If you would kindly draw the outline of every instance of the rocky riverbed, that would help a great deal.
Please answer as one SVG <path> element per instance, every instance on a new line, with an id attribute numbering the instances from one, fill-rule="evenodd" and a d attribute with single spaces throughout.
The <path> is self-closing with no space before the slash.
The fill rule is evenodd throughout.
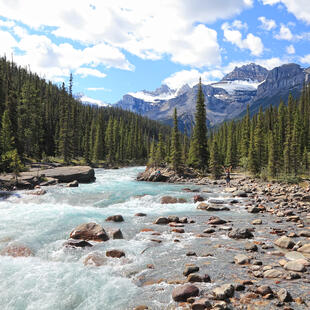
<path id="1" fill-rule="evenodd" d="M 233 178 L 231 188 L 226 188 L 224 182 L 205 179 L 195 179 L 195 183 L 179 185 L 161 183 L 135 182 L 132 168 L 118 171 L 96 172 L 98 182 L 75 189 L 61 189 L 58 205 L 66 203 L 61 217 L 45 213 L 48 218 L 57 218 L 59 233 L 35 238 L 24 228 L 26 239 L 15 237 L 8 226 L 6 234 L 0 234 L 1 244 L 1 266 L 7 266 L 6 276 L 16 277 L 10 266 L 14 259 L 24 258 L 24 263 L 34 264 L 37 268 L 45 264 L 53 269 L 57 261 L 67 268 L 62 273 L 72 281 L 70 290 L 63 288 L 67 295 L 71 295 L 71 303 L 65 301 L 63 309 L 69 309 L 73 299 L 80 309 L 87 309 L 89 305 L 106 309 L 194 309 L 310 309 L 310 273 L 310 195 L 308 182 L 300 186 L 259 182 L 250 178 Z M 87 197 L 87 208 L 83 207 L 84 203 L 69 202 L 65 191 L 73 191 L 76 200 Z M 34 197 L 36 213 L 40 213 L 36 203 L 46 203 L 49 193 L 42 197 Z M 49 278 L 44 273 L 40 275 L 53 295 L 55 290 L 49 286 Z M 76 300 L 77 291 L 81 286 L 84 290 L 84 300 Z M 2 218 L 7 219 L 10 212 L 5 213 L 2 209 L 11 207 L 0 203 L 0 212 L 4 213 Z M 10 294 L 3 296 L 4 285 L 0 285 L 2 301 L 8 302 Z M 56 305 L 46 301 L 43 292 L 38 293 L 47 303 L 47 310 Z M 78 271 L 80 280 L 70 278 L 70 273 Z M 76 218 L 69 220 L 70 210 L 74 210 Z M 56 227 L 45 224 L 47 231 L 53 231 Z M 100 285 L 106 288 L 100 299 Z M 33 305 L 33 294 L 27 300 Z M 58 285 L 63 286 L 62 280 L 58 279 Z M 30 211 L 34 208 L 31 199 Z M 18 205 L 18 199 L 11 201 Z M 4 241 L 5 237 L 13 239 Z M 88 283 L 85 287 L 81 281 Z M 55 277 L 59 274 L 57 269 Z"/>

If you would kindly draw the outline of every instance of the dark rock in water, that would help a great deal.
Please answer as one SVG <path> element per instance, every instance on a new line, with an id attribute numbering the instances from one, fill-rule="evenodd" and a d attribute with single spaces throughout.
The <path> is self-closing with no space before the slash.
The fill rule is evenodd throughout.
<path id="1" fill-rule="evenodd" d="M 183 272 L 184 277 L 185 276 L 188 276 L 189 274 L 194 273 L 199 271 L 199 267 L 197 266 L 187 266 Z"/>
<path id="2" fill-rule="evenodd" d="M 207 223 L 207 224 L 214 225 L 219 225 L 227 223 L 226 221 L 218 217 L 214 216 L 213 216 L 211 217 L 210 217 L 208 222 Z"/>
<path id="3" fill-rule="evenodd" d="M 168 218 L 164 217 L 160 217 L 156 219 L 154 223 L 154 224 L 158 224 L 163 225 L 170 223 L 169 222 Z"/>
<path id="4" fill-rule="evenodd" d="M 194 297 L 198 296 L 199 292 L 198 286 L 197 288 L 196 286 L 189 284 L 188 284 L 181 286 L 177 286 L 172 292 L 172 297 L 174 301 L 180 302 L 185 301 L 190 297 Z"/>
<path id="5" fill-rule="evenodd" d="M 140 217 L 144 217 L 148 215 L 144 213 L 143 213 L 136 213 L 135 216 Z"/>
<path id="6" fill-rule="evenodd" d="M 244 191 L 236 191 L 235 193 L 234 191 L 234 196 L 239 197 L 244 197 L 244 198 L 248 196 L 246 192 Z"/>
<path id="7" fill-rule="evenodd" d="M 212 290 L 215 299 L 220 300 L 224 300 L 233 297 L 234 293 L 235 290 L 233 285 L 231 284 L 225 284 L 221 286 L 216 288 Z"/>
<path id="8" fill-rule="evenodd" d="M 194 302 L 191 306 L 191 309 L 194 310 L 200 310 L 211 309 L 212 307 L 212 306 L 208 299 L 206 298 L 201 298 L 195 301 Z"/>
<path id="9" fill-rule="evenodd" d="M 194 199 L 194 203 L 204 201 L 205 200 L 202 196 L 198 195 L 195 195 L 193 199 Z"/>
<path id="10" fill-rule="evenodd" d="M 237 239 L 245 239 L 252 238 L 254 237 L 250 230 L 247 228 L 236 228 L 238 229 L 234 229 L 228 233 L 228 235 L 230 238 Z"/>
<path id="11" fill-rule="evenodd" d="M 239 201 L 235 199 L 234 199 L 230 201 L 230 204 L 234 204 L 239 203 Z"/>
<path id="12" fill-rule="evenodd" d="M 200 275 L 196 274 L 189 274 L 187 278 L 187 282 L 192 282 L 190 283 L 199 282 L 203 282 L 203 278 Z"/>
<path id="13" fill-rule="evenodd" d="M 260 211 L 260 209 L 259 208 L 255 206 L 252 206 L 248 208 L 248 212 L 251 213 L 259 213 Z"/>
<path id="14" fill-rule="evenodd" d="M 269 286 L 265 285 L 261 285 L 263 286 L 259 286 L 256 290 L 255 292 L 260 295 L 264 296 L 268 294 L 273 294 L 273 293 L 272 289 Z"/>
<path id="15" fill-rule="evenodd" d="M 209 228 L 203 231 L 203 233 L 205 233 L 210 234 L 215 232 L 215 229 L 211 228 Z"/>
<path id="16" fill-rule="evenodd" d="M 186 256 L 197 256 L 197 254 L 195 252 L 191 251 L 190 251 L 186 253 Z"/>
<path id="17" fill-rule="evenodd" d="M 161 204 L 174 204 L 178 202 L 177 198 L 169 196 L 165 196 L 161 198 Z"/>
<path id="18" fill-rule="evenodd" d="M 291 294 L 284 288 L 281 288 L 277 293 L 278 299 L 282 302 L 289 302 L 293 301 Z"/>
<path id="19" fill-rule="evenodd" d="M 301 200 L 304 202 L 310 202 L 310 195 L 307 195 L 303 196 Z"/>
<path id="20" fill-rule="evenodd" d="M 167 218 L 170 224 L 170 222 L 178 223 L 179 221 L 179 217 L 171 215 L 169 216 L 167 217 L 169 218 Z"/>
<path id="21" fill-rule="evenodd" d="M 101 225 L 94 223 L 86 223 L 80 225 L 73 230 L 70 235 L 70 238 L 75 239 L 87 240 L 100 241 L 105 241 L 109 240 L 109 238 L 107 234 Z"/>
<path id="22" fill-rule="evenodd" d="M 123 215 L 112 215 L 114 216 L 110 216 L 105 220 L 108 221 L 119 222 L 123 222 L 124 220 L 122 216 Z"/>
<path id="23" fill-rule="evenodd" d="M 187 217 L 183 217 L 179 219 L 179 222 L 183 224 L 189 223 L 188 222 L 188 221 Z"/>
<path id="24" fill-rule="evenodd" d="M 104 265 L 106 261 L 106 259 L 102 254 L 94 252 L 95 253 L 90 253 L 85 259 L 83 263 L 84 263 L 84 265 L 96 266 L 98 267 Z"/>
<path id="25" fill-rule="evenodd" d="M 32 256 L 34 255 L 31 249 L 23 245 L 10 245 L 6 247 L 0 252 L 0 255 L 4 256 L 19 257 L 27 257 Z"/>
<path id="26" fill-rule="evenodd" d="M 91 246 L 93 245 L 88 242 L 84 240 L 70 240 L 66 241 L 63 245 L 66 247 L 74 247 L 72 248 L 79 247 L 83 247 L 81 248 L 88 247 L 93 247 Z"/>
<path id="27" fill-rule="evenodd" d="M 212 204 L 216 204 L 216 205 L 220 204 L 224 204 L 225 202 L 226 201 L 215 199 L 210 199 L 209 198 L 208 203 Z"/>
<path id="28" fill-rule="evenodd" d="M 181 189 L 186 192 L 199 192 L 199 189 L 194 189 L 186 188 Z"/>
<path id="29" fill-rule="evenodd" d="M 136 310 L 146 310 L 150 309 L 146 306 L 144 305 L 141 305 L 137 306 L 133 309 Z"/>
<path id="30" fill-rule="evenodd" d="M 75 180 L 71 182 L 66 185 L 68 187 L 78 187 L 79 185 L 78 181 L 76 180 Z"/>
<path id="31" fill-rule="evenodd" d="M 188 201 L 184 198 L 178 198 L 178 203 L 185 203 Z"/>
<path id="32" fill-rule="evenodd" d="M 248 251 L 250 251 L 254 252 L 258 251 L 258 248 L 256 244 L 255 243 L 247 242 L 245 246 L 245 250 Z"/>
<path id="33" fill-rule="evenodd" d="M 110 229 L 108 232 L 111 239 L 124 239 L 123 236 L 123 235 L 120 229 Z"/>
<path id="34" fill-rule="evenodd" d="M 116 258 L 120 258 L 125 256 L 125 253 L 123 251 L 119 250 L 110 250 L 106 252 L 106 256 L 109 257 Z"/>

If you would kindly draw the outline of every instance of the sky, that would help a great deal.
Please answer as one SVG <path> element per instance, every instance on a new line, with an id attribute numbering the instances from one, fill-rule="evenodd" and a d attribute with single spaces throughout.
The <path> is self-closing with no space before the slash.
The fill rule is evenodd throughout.
<path id="1" fill-rule="evenodd" d="M 174 90 L 187 83 L 191 86 L 196 85 L 200 76 L 205 84 L 219 80 L 236 66 L 254 62 L 270 69 L 285 63 L 295 62 L 304 67 L 310 67 L 310 0 L 71 0 L 0 0 L 0 55 L 14 60 L 18 64 L 57 84 L 64 82 L 68 85 L 69 75 L 73 74 L 73 92 L 83 94 L 83 100 L 99 104 L 114 103 L 121 99 L 124 94 L 141 90 L 152 90 L 165 83 Z"/>

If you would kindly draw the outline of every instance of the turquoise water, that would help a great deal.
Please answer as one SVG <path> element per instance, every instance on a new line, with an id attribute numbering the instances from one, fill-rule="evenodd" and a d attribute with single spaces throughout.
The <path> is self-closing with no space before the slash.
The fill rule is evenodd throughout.
<path id="1" fill-rule="evenodd" d="M 146 304 L 155 309 L 165 309 L 168 304 L 172 305 L 171 292 L 173 285 L 169 285 L 164 281 L 155 285 L 145 283 L 163 278 L 173 280 L 181 277 L 185 259 L 190 263 L 190 259 L 185 256 L 186 251 L 191 250 L 195 243 L 196 250 L 201 252 L 209 250 L 206 240 L 201 237 L 197 242 L 194 234 L 203 232 L 201 226 L 185 226 L 185 234 L 180 235 L 171 232 L 168 226 L 152 225 L 154 219 L 160 215 L 169 215 L 188 216 L 203 223 L 211 215 L 197 209 L 192 200 L 194 193 L 185 193 L 181 189 L 188 186 L 159 183 L 136 182 L 135 178 L 138 172 L 143 171 L 144 167 L 110 170 L 96 169 L 96 183 L 80 185 L 77 189 L 58 186 L 47 188 L 47 194 L 43 196 L 33 196 L 23 191 L 5 200 L 0 201 L 0 250 L 10 244 L 23 244 L 33 250 L 35 257 L 16 258 L 0 256 L 0 309 L 130 309 L 140 304 Z M 82 223 L 95 222 L 101 224 L 105 229 L 121 228 L 125 240 L 111 240 L 101 243 L 95 243 L 91 249 L 69 249 L 62 247 L 73 228 Z M 83 261 L 88 254 L 94 252 L 104 253 L 109 249 L 122 249 L 127 257 L 120 259 L 107 258 L 103 267 L 84 266 Z M 186 198 L 189 203 L 165 205 L 160 204 L 160 198 L 165 195 Z M 105 223 L 106 216 L 122 214 L 126 221 L 122 223 Z M 227 195 L 216 189 L 209 188 L 205 196 L 213 198 L 218 197 L 226 199 Z M 140 230 L 151 227 L 162 234 L 153 237 L 152 232 L 146 233 Z M 234 216 L 247 214 L 243 209 L 238 209 Z M 147 217 L 134 217 L 137 212 L 147 213 Z M 146 264 L 153 264 L 155 269 L 147 269 Z M 160 239 L 162 243 L 151 242 L 151 239 Z M 177 237 L 181 242 L 173 242 Z M 225 217 L 225 213 L 221 213 L 221 217 Z"/>

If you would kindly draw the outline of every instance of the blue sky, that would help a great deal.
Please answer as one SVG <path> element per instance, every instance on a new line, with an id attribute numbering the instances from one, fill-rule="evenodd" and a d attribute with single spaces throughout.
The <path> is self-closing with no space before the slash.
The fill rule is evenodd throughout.
<path id="1" fill-rule="evenodd" d="M 310 66 L 310 7 L 309 0 L 156 0 L 86 0 L 46 1 L 26 0 L 0 0 L 0 56 L 5 54 L 10 58 L 13 54 L 14 61 L 23 66 L 29 66 L 31 70 L 56 83 L 67 82 L 71 71 L 74 77 L 74 93 L 83 93 L 84 97 L 100 104 L 104 102 L 114 103 L 121 99 L 124 94 L 145 89 L 152 90 L 164 83 L 172 88 L 176 89 L 187 83 L 192 86 L 202 77 L 203 84 L 218 80 L 237 66 L 254 62 L 271 69 L 284 63 L 295 62 L 304 67 Z"/>

